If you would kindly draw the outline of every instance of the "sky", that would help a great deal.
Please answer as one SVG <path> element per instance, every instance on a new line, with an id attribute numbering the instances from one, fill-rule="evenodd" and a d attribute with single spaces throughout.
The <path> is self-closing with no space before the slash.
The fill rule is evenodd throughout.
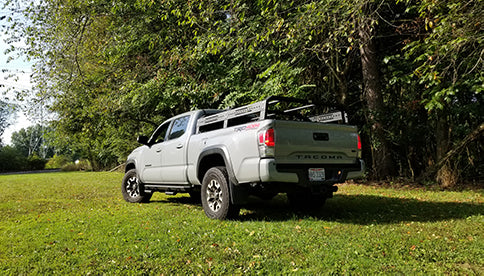
<path id="1" fill-rule="evenodd" d="M 32 72 L 32 63 L 28 62 L 23 59 L 19 59 L 13 60 L 7 63 L 8 57 L 4 51 L 10 47 L 5 41 L 7 37 L 4 32 L 0 32 L 0 83 L 5 87 L 0 87 L 0 96 L 3 101 L 7 97 L 10 103 L 22 105 L 22 103 L 15 101 L 15 96 L 11 93 L 5 94 L 6 90 L 13 87 L 18 90 L 31 89 L 32 85 L 30 81 L 30 76 Z M 5 130 L 1 140 L 5 144 L 10 144 L 12 133 L 32 125 L 32 124 L 21 110 L 17 110 L 11 120 L 12 125 Z M 15 73 L 18 77 L 19 80 L 15 81 L 11 78 L 6 79 L 6 76 L 11 73 Z M 0 20 L 1 24 L 6 24 L 6 19 Z M 6 10 L 0 11 L 0 16 L 3 16 Z M 5 68 L 10 72 L 2 72 Z M 2 5 L 0 1 L 0 6 Z"/>

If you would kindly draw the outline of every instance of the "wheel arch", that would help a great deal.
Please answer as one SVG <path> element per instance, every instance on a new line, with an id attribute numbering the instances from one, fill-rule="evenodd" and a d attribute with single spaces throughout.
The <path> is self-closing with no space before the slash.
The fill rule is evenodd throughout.
<path id="1" fill-rule="evenodd" d="M 202 184 L 203 178 L 205 174 L 210 168 L 220 166 L 225 166 L 229 179 L 229 186 L 230 198 L 233 204 L 242 204 L 246 202 L 248 195 L 248 191 L 238 183 L 232 165 L 230 161 L 230 157 L 227 150 L 221 146 L 216 148 L 210 148 L 205 150 L 200 154 L 197 165 L 197 177 Z"/>
<path id="2" fill-rule="evenodd" d="M 125 173 L 132 169 L 136 169 L 136 165 L 134 161 L 130 161 L 126 163 L 125 172 Z"/>
<path id="3" fill-rule="evenodd" d="M 210 148 L 203 151 L 200 155 L 198 159 L 197 166 L 197 177 L 200 182 L 201 183 L 205 174 L 209 169 L 213 167 L 222 166 L 226 167 L 230 182 L 234 184 L 238 183 L 234 173 L 232 165 L 230 161 L 229 156 L 226 150 L 222 148 Z"/>

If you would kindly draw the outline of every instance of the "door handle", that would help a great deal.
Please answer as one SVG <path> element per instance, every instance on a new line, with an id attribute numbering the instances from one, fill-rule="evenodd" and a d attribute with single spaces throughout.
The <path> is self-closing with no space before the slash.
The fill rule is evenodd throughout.
<path id="1" fill-rule="evenodd" d="M 179 149 L 183 148 L 183 144 L 179 144 L 179 146 L 178 144 L 176 148 Z"/>
<path id="2" fill-rule="evenodd" d="M 158 149 L 157 148 L 156 153 L 160 153 L 162 150 L 163 149 Z"/>

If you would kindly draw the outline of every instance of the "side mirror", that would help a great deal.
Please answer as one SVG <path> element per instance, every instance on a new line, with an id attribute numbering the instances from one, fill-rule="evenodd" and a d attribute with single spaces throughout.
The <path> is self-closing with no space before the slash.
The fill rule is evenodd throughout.
<path id="1" fill-rule="evenodd" d="M 150 139 L 146 136 L 138 136 L 137 138 L 137 142 L 144 145 L 148 145 L 148 140 Z"/>

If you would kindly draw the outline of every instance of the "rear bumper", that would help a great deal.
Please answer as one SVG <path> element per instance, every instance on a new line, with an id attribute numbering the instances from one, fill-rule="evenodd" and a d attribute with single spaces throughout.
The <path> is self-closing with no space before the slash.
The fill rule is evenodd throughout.
<path id="1" fill-rule="evenodd" d="M 361 159 L 359 159 L 360 167 L 360 169 L 358 170 L 352 171 L 348 171 L 346 178 L 347 179 L 353 179 L 358 178 L 363 176 L 366 169 L 366 166 L 365 162 Z"/>
<path id="2" fill-rule="evenodd" d="M 274 159 L 261 159 L 259 163 L 259 173 L 261 182 L 279 182 L 298 183 L 299 181 L 298 175 L 296 173 L 286 172 L 282 172 L 278 171 L 277 166 Z"/>
<path id="3" fill-rule="evenodd" d="M 359 159 L 353 164 L 276 164 L 275 159 L 261 159 L 259 165 L 259 173 L 261 182 L 272 182 L 295 183 L 304 186 L 323 184 L 337 183 L 344 182 L 346 179 L 355 178 L 362 176 L 365 170 L 365 164 L 363 160 Z M 309 168 L 324 168 L 326 173 L 326 180 L 321 182 L 309 182 L 309 178 L 308 174 Z"/>

